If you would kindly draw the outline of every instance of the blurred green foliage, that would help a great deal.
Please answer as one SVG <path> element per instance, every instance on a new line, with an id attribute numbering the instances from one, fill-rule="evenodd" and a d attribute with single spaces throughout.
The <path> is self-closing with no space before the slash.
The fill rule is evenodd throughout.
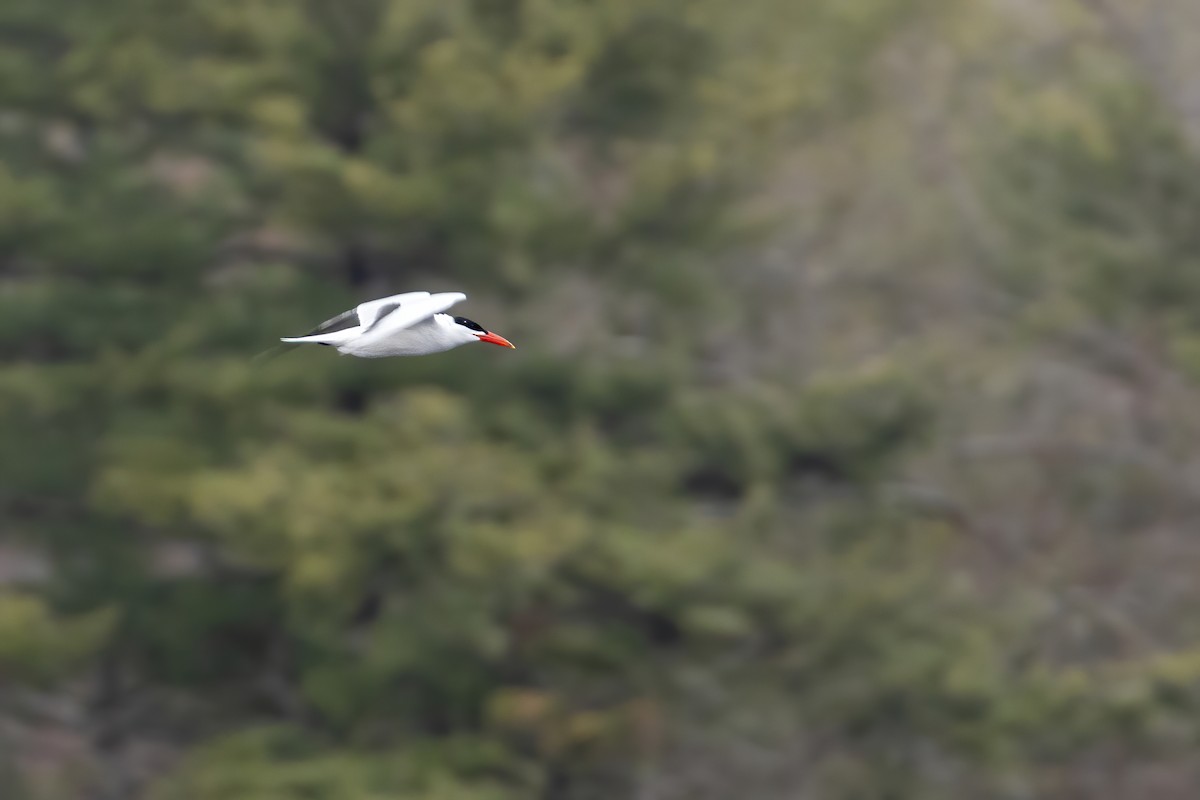
<path id="1" fill-rule="evenodd" d="M 911 475 L 947 473 L 966 499 L 984 482 L 955 474 L 955 426 L 996 399 L 953 370 L 989 372 L 1018 415 L 1028 383 L 1006 371 L 1016 352 L 1056 349 L 1095 327 L 1147 347 L 1184 375 L 1199 373 L 1196 154 L 1183 128 L 1120 60 L 1062 66 L 1063 92 L 1015 93 L 970 121 L 980 133 L 966 165 L 1003 240 L 975 279 L 1004 298 L 1004 334 L 950 316 L 951 336 L 885 332 L 871 357 L 843 358 L 875 323 L 857 309 L 903 304 L 912 287 L 854 306 L 861 328 L 827 331 L 810 360 L 774 347 L 749 316 L 782 313 L 788 339 L 803 338 L 802 301 L 755 288 L 756 249 L 801 227 L 778 208 L 755 208 L 791 156 L 871 143 L 888 102 L 878 84 L 909 40 L 942 42 L 984 62 L 997 20 L 950 3 L 910 0 L 723 3 L 716 0 L 213 0 L 13 1 L 0 6 L 0 558 L 48 564 L 0 589 L 0 714 L 37 727 L 28 692 L 77 709 L 79 749 L 53 781 L 37 771 L 36 736 L 0 733 L 0 781 L 13 799 L 346 800 L 779 796 L 836 798 L 1037 797 L 1059 765 L 1108 742 L 1169 752 L 1192 736 L 1199 664 L 1190 639 L 1135 656 L 1062 657 L 1044 630 L 1064 601 L 1045 585 L 979 559 L 981 531 L 952 499 L 896 500 Z M 264 364 L 251 354 L 366 297 L 424 287 L 462 289 L 521 350 L 370 363 L 307 350 Z M 893 240 L 866 225 L 847 237 L 882 270 L 901 274 L 908 253 L 945 254 L 955 236 Z M 1075 500 L 1092 490 L 1143 508 L 1158 492 L 1089 473 L 1051 479 Z M 834 226 L 854 208 L 832 157 L 813 173 L 830 182 L 814 216 Z M 770 366 L 721 378 L 748 343 Z M 867 194 L 895 177 L 859 164 Z M 783 767 L 744 756 L 746 750 L 783 753 Z M 731 356 L 712 342 L 736 319 Z"/>

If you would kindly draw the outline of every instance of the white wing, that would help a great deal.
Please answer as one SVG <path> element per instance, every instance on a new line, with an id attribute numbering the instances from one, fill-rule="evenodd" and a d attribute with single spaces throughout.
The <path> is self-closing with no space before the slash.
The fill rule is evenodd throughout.
<path id="1" fill-rule="evenodd" d="M 374 310 L 375 314 L 371 325 L 363 324 L 362 335 L 370 334 L 384 336 L 409 327 L 449 308 L 466 299 L 466 294 L 453 292 L 433 294 L 422 297 L 414 297 L 410 300 L 397 301 L 396 298 L 409 297 L 402 295 L 371 302 L 382 304 Z"/>
<path id="2" fill-rule="evenodd" d="M 399 294 L 387 297 L 364 302 L 358 305 L 355 310 L 359 325 L 365 330 L 371 327 L 380 315 L 380 311 L 388 307 L 389 312 L 397 306 L 406 306 L 410 304 L 430 297 L 430 292 L 418 291 Z"/>
<path id="3" fill-rule="evenodd" d="M 409 292 L 364 302 L 353 308 L 323 322 L 303 336 L 282 338 L 281 341 L 292 343 L 315 342 L 334 344 L 347 341 L 368 332 L 394 331 L 409 327 L 465 299 L 465 293 L 443 293 L 432 295 L 428 292 Z M 386 329 L 379 324 L 387 320 Z"/>

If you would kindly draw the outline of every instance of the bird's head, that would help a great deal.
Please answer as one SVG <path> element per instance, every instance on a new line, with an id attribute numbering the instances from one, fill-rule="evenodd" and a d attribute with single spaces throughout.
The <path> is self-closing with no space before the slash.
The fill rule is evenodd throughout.
<path id="1" fill-rule="evenodd" d="M 450 327 L 457 333 L 464 337 L 464 343 L 471 341 L 480 341 L 515 349 L 514 345 L 502 336 L 487 330 L 477 323 L 464 317 L 452 317 L 450 321 Z"/>

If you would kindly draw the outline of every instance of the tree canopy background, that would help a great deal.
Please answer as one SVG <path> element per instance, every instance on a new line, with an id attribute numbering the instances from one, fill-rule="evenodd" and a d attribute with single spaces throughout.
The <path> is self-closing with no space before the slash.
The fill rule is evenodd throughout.
<path id="1" fill-rule="evenodd" d="M 1200 414 L 1200 43 L 1200 7 L 1190 0 L 755 0 L 186 0 L 7 0 L 0 9 L 0 787 L 4 800 L 545 800 L 1193 798 L 1200 781 Z M 467 291 L 463 312 L 514 340 L 517 352 L 465 348 L 433 358 L 358 361 L 315 348 L 263 363 L 253 354 L 363 299 L 413 289 Z"/>

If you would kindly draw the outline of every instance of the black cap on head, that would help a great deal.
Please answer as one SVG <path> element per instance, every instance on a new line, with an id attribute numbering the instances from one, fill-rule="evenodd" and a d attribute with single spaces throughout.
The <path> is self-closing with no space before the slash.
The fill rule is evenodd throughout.
<path id="1" fill-rule="evenodd" d="M 459 325 L 480 333 L 486 333 L 487 331 L 477 323 L 464 317 L 454 317 L 454 322 Z"/>

